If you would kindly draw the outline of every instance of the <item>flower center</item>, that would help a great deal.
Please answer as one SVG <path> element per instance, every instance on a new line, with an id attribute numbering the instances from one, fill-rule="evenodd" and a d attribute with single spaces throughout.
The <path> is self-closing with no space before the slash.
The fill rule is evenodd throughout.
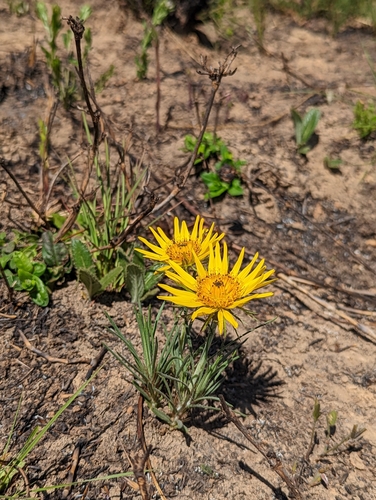
<path id="1" fill-rule="evenodd" d="M 238 299 L 241 294 L 241 287 L 238 281 L 233 277 L 229 275 L 222 275 L 214 274 L 197 280 L 198 284 L 197 295 L 202 301 L 205 306 L 211 307 L 217 309 L 225 309 L 231 306 Z"/>
<path id="2" fill-rule="evenodd" d="M 192 241 L 190 240 L 186 241 L 175 241 L 165 250 L 170 259 L 175 262 L 184 266 L 192 265 L 194 262 L 194 257 L 192 251 L 193 249 L 197 256 L 201 250 L 201 246 L 198 241 Z"/>

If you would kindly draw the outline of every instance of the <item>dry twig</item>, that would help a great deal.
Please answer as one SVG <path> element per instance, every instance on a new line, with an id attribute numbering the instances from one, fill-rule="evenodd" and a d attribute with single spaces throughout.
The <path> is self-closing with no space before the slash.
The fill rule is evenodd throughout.
<path id="1" fill-rule="evenodd" d="M 50 355 L 34 347 L 27 338 L 22 331 L 19 331 L 20 336 L 24 343 L 25 347 L 35 354 L 44 358 L 48 361 L 52 363 L 73 364 L 79 364 L 81 363 L 88 364 L 91 362 L 86 358 L 82 358 L 70 360 L 62 358 L 57 358 Z"/>
<path id="2" fill-rule="evenodd" d="M 281 279 L 300 292 L 306 295 L 312 300 L 331 313 L 336 315 L 343 319 L 352 325 L 353 329 L 363 337 L 372 342 L 376 344 L 376 333 L 370 328 L 358 322 L 342 311 L 337 309 L 334 305 L 322 299 L 317 297 L 312 294 L 305 288 L 297 284 L 291 279 L 283 273 L 280 273 L 276 276 Z M 304 303 L 306 306 L 307 304 L 305 301 Z"/>
<path id="3" fill-rule="evenodd" d="M 222 78 L 227 76 L 231 76 L 236 72 L 236 68 L 233 70 L 229 69 L 237 55 L 237 52 L 240 46 L 237 46 L 232 49 L 225 59 L 223 63 L 219 63 L 218 68 L 215 68 L 207 65 L 207 57 L 201 57 L 201 70 L 197 70 L 197 73 L 208 76 L 212 83 L 212 90 L 207 107 L 205 115 L 199 136 L 196 142 L 195 147 L 190 160 L 184 172 L 178 176 L 175 182 L 175 186 L 170 193 L 164 200 L 154 207 L 153 212 L 158 211 L 171 201 L 183 188 L 185 185 L 196 160 L 199 148 L 205 132 L 216 94 L 220 86 Z"/>
<path id="4" fill-rule="evenodd" d="M 229 421 L 233 423 L 253 446 L 264 456 L 272 470 L 276 472 L 288 487 L 290 496 L 296 499 L 302 499 L 299 489 L 284 467 L 280 459 L 272 448 L 266 446 L 266 445 L 255 440 L 238 418 L 229 408 L 223 396 L 221 394 L 219 397 L 223 409 Z"/>

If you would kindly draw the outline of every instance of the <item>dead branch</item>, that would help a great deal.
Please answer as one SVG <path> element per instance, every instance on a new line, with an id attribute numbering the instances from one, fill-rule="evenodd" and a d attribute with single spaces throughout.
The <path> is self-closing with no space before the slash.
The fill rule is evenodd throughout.
<path id="1" fill-rule="evenodd" d="M 67 498 L 70 492 L 71 488 L 71 483 L 73 483 L 78 465 L 79 461 L 81 448 L 82 444 L 80 441 L 75 447 L 75 448 L 72 455 L 72 463 L 71 467 L 69 471 L 67 480 L 68 486 L 63 490 L 62 497 L 63 499 Z"/>
<path id="2" fill-rule="evenodd" d="M 32 352 L 44 358 L 48 361 L 52 363 L 73 364 L 79 364 L 81 363 L 88 364 L 91 362 L 87 358 L 75 359 L 71 360 L 60 358 L 53 357 L 46 353 L 34 347 L 27 338 L 22 331 L 19 331 L 20 336 L 26 348 Z"/>
<path id="3" fill-rule="evenodd" d="M 297 486 L 284 467 L 280 459 L 272 448 L 260 443 L 256 440 L 252 436 L 234 413 L 231 411 L 222 395 L 219 396 L 223 410 L 229 421 L 233 423 L 250 443 L 262 454 L 267 461 L 271 469 L 277 473 L 287 486 L 291 497 L 297 499 L 302 499 L 301 494 Z"/>
<path id="4" fill-rule="evenodd" d="M 332 314 L 336 315 L 343 319 L 351 325 L 355 331 L 368 340 L 376 344 L 376 333 L 370 328 L 358 322 L 352 318 L 342 311 L 337 309 L 334 305 L 322 299 L 317 297 L 312 294 L 305 288 L 297 284 L 291 279 L 283 273 L 279 273 L 277 277 L 283 280 L 295 289 L 309 297 L 313 301 L 328 311 Z M 308 305 L 308 307 L 316 312 L 313 308 Z"/>
<path id="5" fill-rule="evenodd" d="M 154 485 L 157 490 L 161 500 L 167 500 L 158 482 L 152 467 L 150 456 L 151 447 L 146 445 L 146 442 L 144 434 L 143 423 L 143 397 L 140 393 L 138 401 L 137 424 L 137 435 L 142 447 L 144 453 L 146 458 L 146 464 L 153 481 Z"/>

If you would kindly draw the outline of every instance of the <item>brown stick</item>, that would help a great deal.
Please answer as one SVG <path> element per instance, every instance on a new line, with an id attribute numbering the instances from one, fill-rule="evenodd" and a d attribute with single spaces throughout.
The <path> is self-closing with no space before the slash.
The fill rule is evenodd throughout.
<path id="1" fill-rule="evenodd" d="M 81 448 L 81 442 L 79 442 L 75 447 L 75 448 L 72 455 L 72 464 L 68 474 L 67 481 L 68 484 L 73 483 L 76 472 L 78 466 Z M 63 491 L 62 496 L 64 499 L 68 496 L 71 489 L 71 486 L 67 486 Z"/>
<path id="2" fill-rule="evenodd" d="M 85 380 L 88 380 L 91 376 L 92 374 L 97 368 L 102 361 L 104 357 L 107 352 L 107 348 L 106 347 L 102 347 L 102 348 L 98 355 L 95 358 L 94 357 L 90 363 L 91 366 L 86 375 Z"/>
<path id="3" fill-rule="evenodd" d="M 138 401 L 137 426 L 137 432 L 138 438 L 141 444 L 146 457 L 146 465 L 152 478 L 154 485 L 156 488 L 161 499 L 162 500 L 167 500 L 158 482 L 154 472 L 152 466 L 150 458 L 150 448 L 146 444 L 143 427 L 143 397 L 140 393 Z"/>
<path id="4" fill-rule="evenodd" d="M 20 336 L 24 343 L 25 347 L 35 354 L 44 358 L 48 361 L 52 363 L 72 364 L 76 364 L 83 363 L 88 364 L 91 362 L 85 358 L 69 360 L 67 359 L 53 357 L 46 353 L 34 347 L 23 333 L 22 331 L 19 331 Z"/>
<path id="5" fill-rule="evenodd" d="M 267 461 L 272 470 L 276 472 L 288 487 L 290 496 L 296 499 L 302 499 L 301 494 L 293 479 L 290 476 L 284 467 L 281 461 L 277 456 L 273 449 L 269 448 L 255 440 L 236 416 L 229 408 L 223 396 L 221 394 L 219 397 L 223 409 L 229 421 L 233 423 L 245 437 L 264 457 Z"/>
<path id="6" fill-rule="evenodd" d="M 296 284 L 296 283 L 283 273 L 279 273 L 277 276 L 296 289 L 302 293 L 306 295 L 312 300 L 327 310 L 336 315 L 340 317 L 352 325 L 355 330 L 362 336 L 376 345 L 376 333 L 370 328 L 360 323 L 346 314 L 342 311 L 337 309 L 334 305 L 329 303 L 324 300 L 313 295 L 308 290 L 301 286 Z"/>
<path id="7" fill-rule="evenodd" d="M 0 158 L 0 165 L 5 171 L 13 181 L 16 185 L 18 189 L 34 212 L 35 212 L 44 223 L 47 223 L 47 221 L 43 214 L 41 213 L 32 201 L 28 196 L 14 175 L 8 168 L 5 164 L 5 160 L 2 158 Z"/>

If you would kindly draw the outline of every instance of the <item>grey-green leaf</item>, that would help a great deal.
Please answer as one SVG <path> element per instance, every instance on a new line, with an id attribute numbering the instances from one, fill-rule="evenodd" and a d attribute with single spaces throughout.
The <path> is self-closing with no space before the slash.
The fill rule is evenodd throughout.
<path id="1" fill-rule="evenodd" d="M 144 277 L 144 269 L 140 266 L 131 262 L 127 267 L 127 272 L 125 281 L 127 289 L 131 295 L 131 299 L 132 303 L 138 303 L 141 299 L 144 293 L 145 288 Z"/>
<path id="2" fill-rule="evenodd" d="M 84 243 L 80 240 L 76 239 L 72 239 L 71 245 L 72 257 L 74 265 L 77 270 L 94 268 L 94 263 L 90 252 Z"/>
<path id="3" fill-rule="evenodd" d="M 118 266 L 109 271 L 100 281 L 103 290 L 104 290 L 108 287 L 113 284 L 120 274 L 124 271 L 123 267 L 119 266 Z"/>
<path id="4" fill-rule="evenodd" d="M 84 284 L 87 290 L 90 299 L 101 292 L 103 290 L 101 283 L 93 272 L 91 272 L 85 269 L 78 269 L 78 277 L 80 281 Z"/>
<path id="5" fill-rule="evenodd" d="M 63 243 L 54 243 L 53 238 L 53 233 L 50 231 L 46 231 L 42 236 L 42 256 L 44 261 L 48 267 L 54 267 L 62 265 L 68 260 L 68 251 L 66 245 Z"/>

